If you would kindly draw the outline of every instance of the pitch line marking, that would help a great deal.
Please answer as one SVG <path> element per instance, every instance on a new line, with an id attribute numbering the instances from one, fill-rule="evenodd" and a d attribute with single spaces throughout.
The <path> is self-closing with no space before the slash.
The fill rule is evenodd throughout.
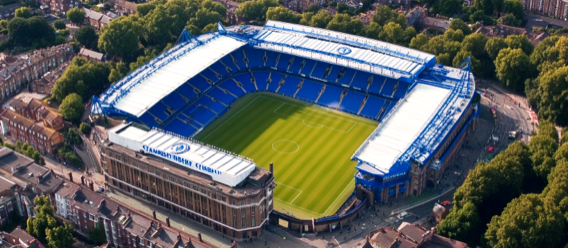
<path id="1" fill-rule="evenodd" d="M 325 213 L 319 215 L 324 215 L 329 209 L 339 198 L 349 186 L 350 184 L 351 186 L 351 181 L 352 183 L 355 179 L 354 177 L 346 186 L 343 190 L 336 198 L 328 207 L 324 212 Z"/>
<path id="2" fill-rule="evenodd" d="M 309 212 L 314 214 L 322 216 L 321 215 L 323 214 L 317 213 L 315 212 L 304 208 L 293 204 L 291 204 L 287 202 L 277 198 L 273 198 L 275 199 L 284 203 L 284 204 L 288 204 L 295 207 Z"/>
<path id="3" fill-rule="evenodd" d="M 217 131 L 220 127 L 224 125 L 229 121 L 236 116 L 245 109 L 251 104 L 255 101 L 256 101 L 259 96 L 256 97 L 238 111 L 220 124 L 212 131 L 200 140 L 206 140 L 209 136 Z"/>
<path id="4" fill-rule="evenodd" d="M 291 140 L 283 139 L 281 140 L 277 140 L 272 143 L 272 149 L 279 153 L 286 154 L 293 154 L 299 151 L 300 147 L 300 145 L 296 142 Z M 280 151 L 273 146 L 276 144 L 281 142 L 289 142 L 295 144 L 297 147 L 295 151 L 291 152 L 284 152 Z"/>
<path id="5" fill-rule="evenodd" d="M 323 125 L 312 122 L 311 123 L 315 124 L 315 125 L 311 125 L 307 123 L 306 124 L 306 120 L 302 120 L 303 124 L 309 127 L 314 128 L 320 128 L 324 127 Z M 315 126 L 316 124 L 318 126 Z M 307 121 L 309 122 L 311 121 Z"/>
<path id="6" fill-rule="evenodd" d="M 304 192 L 300 192 L 290 203 L 291 204 Z"/>
<path id="7" fill-rule="evenodd" d="M 300 190 L 297 188 L 287 185 L 283 183 L 281 183 L 277 181 L 274 181 L 278 184 L 276 185 L 283 185 L 287 187 L 300 192 L 296 196 L 291 202 L 287 202 L 281 199 L 279 199 L 275 197 L 274 198 L 286 203 L 288 203 L 292 205 L 293 205 L 292 202 L 294 202 L 303 192 L 304 191 Z M 295 204 L 294 206 L 296 206 Z"/>

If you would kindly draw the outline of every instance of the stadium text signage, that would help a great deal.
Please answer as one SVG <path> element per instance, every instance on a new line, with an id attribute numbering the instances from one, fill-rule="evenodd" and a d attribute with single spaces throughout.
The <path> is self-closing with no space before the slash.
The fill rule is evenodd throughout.
<path id="1" fill-rule="evenodd" d="M 144 151 L 167 159 L 179 163 L 188 167 L 194 168 L 200 171 L 201 171 L 212 174 L 217 174 L 221 176 L 222 172 L 208 167 L 204 165 L 197 163 L 195 163 L 187 159 L 173 154 L 168 152 L 163 151 L 143 145 L 143 147 Z M 187 147 L 187 151 L 183 151 L 185 152 L 189 151 L 189 144 Z M 170 149 L 173 149 L 173 148 L 180 143 L 175 145 Z"/>
<path id="2" fill-rule="evenodd" d="M 384 180 L 386 180 L 397 177 L 406 175 L 406 172 L 402 172 L 404 173 L 400 173 L 384 177 Z"/>

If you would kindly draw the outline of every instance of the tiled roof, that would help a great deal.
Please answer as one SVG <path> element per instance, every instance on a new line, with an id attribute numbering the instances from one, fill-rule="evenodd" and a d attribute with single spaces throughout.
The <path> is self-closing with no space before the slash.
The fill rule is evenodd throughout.
<path id="1" fill-rule="evenodd" d="M 104 55 L 104 54 L 90 50 L 85 48 L 81 48 L 79 55 L 82 55 L 91 58 L 101 61 L 103 59 Z"/>

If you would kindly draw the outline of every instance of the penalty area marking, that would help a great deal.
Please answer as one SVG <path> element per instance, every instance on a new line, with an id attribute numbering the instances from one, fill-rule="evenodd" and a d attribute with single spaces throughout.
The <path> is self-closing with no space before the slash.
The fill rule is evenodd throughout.
<path id="1" fill-rule="evenodd" d="M 286 154 L 293 154 L 299 151 L 300 147 L 299 144 L 291 140 L 288 140 L 284 139 L 282 140 L 277 140 L 272 143 L 272 149 L 277 152 L 279 153 Z M 282 142 L 286 142 L 291 143 L 296 145 L 296 150 L 289 152 L 284 152 L 279 150 L 275 148 L 275 144 L 280 143 Z"/>
<path id="2" fill-rule="evenodd" d="M 278 184 L 276 185 L 282 185 L 297 191 L 299 191 L 299 192 L 292 201 L 288 202 L 285 201 L 281 199 L 279 199 L 275 197 L 274 198 L 279 200 L 283 202 L 290 203 L 288 204 L 294 205 L 292 204 L 303 192 L 303 191 L 296 188 L 277 181 L 274 181 Z M 295 204 L 294 206 L 296 206 Z"/>

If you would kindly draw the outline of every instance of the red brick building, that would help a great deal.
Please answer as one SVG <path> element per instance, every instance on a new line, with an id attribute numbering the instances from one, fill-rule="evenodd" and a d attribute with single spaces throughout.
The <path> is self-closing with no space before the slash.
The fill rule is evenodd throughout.
<path id="1" fill-rule="evenodd" d="M 44 126 L 42 122 L 36 122 L 10 110 L 4 110 L 0 115 L 0 121 L 2 134 L 23 143 L 27 143 L 42 153 L 55 153 L 58 148 L 64 144 L 64 136 L 54 129 Z"/>
<path id="2" fill-rule="evenodd" d="M 36 92 L 42 94 L 52 94 L 52 89 L 54 88 L 55 82 L 56 80 L 60 78 L 69 64 L 70 63 L 66 62 L 62 64 L 61 64 L 55 69 L 52 71 L 48 72 L 38 79 L 35 79 L 29 86 L 29 91 L 32 92 Z"/>
<path id="3" fill-rule="evenodd" d="M 53 14 L 60 15 L 65 15 L 68 10 L 72 8 L 81 8 L 82 4 L 80 0 L 40 0 L 40 2 L 48 6 L 49 12 Z"/>
<path id="4" fill-rule="evenodd" d="M 32 99 L 26 103 L 25 100 L 19 99 L 12 99 L 9 103 L 9 109 L 23 116 L 28 119 L 31 119 L 36 122 L 42 122 L 44 127 L 50 128 L 59 131 L 63 129 L 64 125 L 63 119 L 62 115 L 51 109 L 43 105 L 42 102 L 36 99 Z"/>
<path id="5" fill-rule="evenodd" d="M 20 87 L 35 80 L 64 63 L 71 60 L 75 55 L 72 46 L 69 44 L 62 44 L 60 45 L 51 47 L 44 49 L 37 50 L 30 54 L 18 56 L 7 56 L 1 59 L 0 60 L 0 102 L 20 91 Z"/>
<path id="6" fill-rule="evenodd" d="M 78 185 L 68 180 L 55 194 L 55 204 L 56 214 L 73 223 L 75 230 L 87 236 L 89 230 L 100 224 L 105 228 L 108 245 L 113 247 L 136 248 L 151 247 L 170 248 L 207 247 L 213 247 L 212 245 L 202 242 L 198 238 L 177 232 L 169 226 L 169 219 L 165 219 L 165 224 L 161 221 L 139 213 L 119 204 L 111 199 L 93 191 L 84 185 Z"/>
<path id="7" fill-rule="evenodd" d="M 0 232 L 0 248 L 39 248 L 44 248 L 44 246 L 35 238 L 24 230 L 19 227 L 19 226 L 10 233 L 4 232 Z"/>
<path id="8" fill-rule="evenodd" d="M 568 3 L 562 0 L 522 0 L 523 8 L 528 11 L 546 16 L 554 17 L 560 19 L 567 20 L 568 16 Z"/>

